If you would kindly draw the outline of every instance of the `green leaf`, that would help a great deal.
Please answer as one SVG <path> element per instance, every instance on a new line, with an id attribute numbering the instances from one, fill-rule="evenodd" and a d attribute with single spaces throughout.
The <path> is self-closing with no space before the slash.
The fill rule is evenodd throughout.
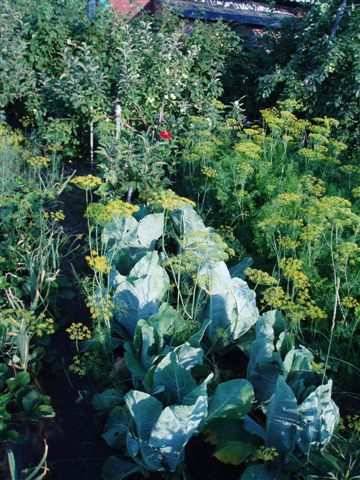
<path id="1" fill-rule="evenodd" d="M 124 396 L 126 405 L 135 423 L 138 436 L 143 440 L 147 440 L 149 437 L 154 426 L 162 411 L 163 406 L 157 399 L 141 391 L 132 390 Z"/>
<path id="2" fill-rule="evenodd" d="M 207 394 L 199 396 L 194 405 L 175 405 L 165 408 L 162 412 L 151 434 L 149 445 L 154 448 L 160 451 L 167 467 L 170 471 L 175 471 L 178 466 L 183 460 L 184 450 L 186 445 L 190 439 L 197 431 L 199 427 L 206 417 L 207 413 Z"/>
<path id="3" fill-rule="evenodd" d="M 291 388 L 286 383 L 285 378 L 279 375 L 277 382 L 275 392 L 267 410 L 267 445 L 276 448 L 280 454 L 287 455 L 293 451 L 297 440 L 300 423 L 300 417 L 298 411 L 298 407 L 296 398 Z"/>
<path id="4" fill-rule="evenodd" d="M 207 420 L 207 423 L 220 418 L 230 418 L 239 419 L 244 417 L 251 409 L 254 398 L 254 392 L 252 386 L 247 380 L 239 379 L 233 379 L 218 385 L 213 396 L 211 398 L 209 405 L 209 412 Z"/>
<path id="5" fill-rule="evenodd" d="M 31 378 L 30 379 L 30 374 L 27 372 L 21 372 L 16 374 L 16 376 L 11 378 L 6 381 L 7 386 L 10 392 L 14 392 L 19 389 L 30 384 Z"/>
<path id="6" fill-rule="evenodd" d="M 133 268 L 127 278 L 119 275 L 115 278 L 116 288 L 113 299 L 115 310 L 115 320 L 133 337 L 138 319 L 146 319 L 158 312 L 160 304 L 168 290 L 170 283 L 169 277 L 165 270 L 160 265 L 159 260 L 159 256 L 157 252 L 148 252 Z"/>
<path id="7" fill-rule="evenodd" d="M 154 241 L 159 239 L 163 235 L 164 227 L 164 213 L 158 213 L 156 214 L 150 214 L 141 219 L 138 226 L 137 236 L 140 244 L 147 248 L 152 248 L 154 244 Z"/>
<path id="8" fill-rule="evenodd" d="M 168 399 L 169 403 L 182 403 L 183 398 L 196 387 L 196 383 L 193 378 L 189 370 L 187 370 L 185 366 L 181 365 L 178 358 L 177 352 L 172 351 L 161 360 L 155 369 L 153 375 L 153 386 L 154 392 L 163 391 Z"/>
<path id="9" fill-rule="evenodd" d="M 311 447 L 320 448 L 325 446 L 331 439 L 337 425 L 340 419 L 339 410 L 337 406 L 331 397 L 332 393 L 332 382 L 330 379 L 327 384 L 321 385 L 313 392 L 309 395 L 299 407 L 299 411 L 301 419 L 301 427 L 298 444 L 301 449 L 305 454 L 309 454 Z"/>
<path id="10" fill-rule="evenodd" d="M 217 459 L 223 463 L 238 466 L 242 464 L 248 457 L 256 451 L 256 446 L 251 444 L 238 441 L 232 441 L 227 443 L 223 446 L 215 451 L 214 455 Z"/>
<path id="11" fill-rule="evenodd" d="M 37 405 L 41 399 L 41 395 L 35 390 L 30 390 L 22 399 L 22 404 L 24 409 L 26 413 L 30 414 Z"/>
<path id="12" fill-rule="evenodd" d="M 276 310 L 263 314 L 257 322 L 256 327 L 256 337 L 251 347 L 250 356 L 247 372 L 247 376 L 251 383 L 253 384 L 257 400 L 262 401 L 266 401 L 271 397 L 275 390 L 278 377 L 282 371 L 282 362 L 279 353 L 274 351 L 275 331 L 275 326 L 278 318 Z"/>
<path id="13" fill-rule="evenodd" d="M 205 225 L 202 219 L 191 206 L 187 206 L 176 210 L 171 213 L 171 218 L 178 233 L 182 236 L 184 236 L 197 231 L 201 231 L 206 229 Z"/>
<path id="14" fill-rule="evenodd" d="M 107 444 L 112 448 L 121 448 L 125 444 L 126 436 L 129 430 L 129 424 L 130 420 L 128 414 L 123 407 L 115 407 L 111 412 L 108 418 L 106 423 L 105 430 L 102 436 Z"/>
<path id="15" fill-rule="evenodd" d="M 95 394 L 92 400 L 92 404 L 95 410 L 102 411 L 110 410 L 116 406 L 121 404 L 123 397 L 123 393 L 117 389 L 110 388 L 98 394 Z"/>
<path id="16" fill-rule="evenodd" d="M 255 300 L 256 296 L 254 291 L 249 288 L 246 282 L 238 278 L 232 278 L 228 269 L 224 262 L 210 262 L 202 266 L 199 272 L 199 276 L 202 280 L 203 288 L 210 296 L 204 317 L 204 321 L 210 319 L 210 323 L 207 330 L 207 334 L 213 344 L 217 344 L 222 347 L 236 341 L 243 335 L 245 335 L 256 322 L 259 316 Z"/>
<path id="17" fill-rule="evenodd" d="M 298 347 L 300 348 L 294 348 L 289 351 L 286 355 L 283 362 L 283 366 L 286 373 L 288 374 L 295 371 L 312 371 L 312 363 L 314 358 L 312 353 L 308 349 L 303 346 Z"/>

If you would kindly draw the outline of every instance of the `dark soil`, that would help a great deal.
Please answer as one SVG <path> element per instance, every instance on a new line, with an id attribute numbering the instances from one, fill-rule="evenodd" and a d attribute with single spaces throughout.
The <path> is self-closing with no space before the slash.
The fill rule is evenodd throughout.
<path id="1" fill-rule="evenodd" d="M 89 314 L 84 303 L 79 285 L 74 272 L 80 273 L 86 271 L 86 265 L 84 261 L 85 250 L 83 238 L 86 234 L 87 230 L 86 222 L 84 218 L 85 202 L 85 193 L 76 188 L 68 187 L 60 199 L 65 216 L 64 229 L 69 239 L 69 253 L 63 257 L 61 268 L 60 286 L 56 303 L 54 309 L 59 329 L 52 339 L 41 378 L 41 382 L 50 396 L 56 413 L 56 417 L 48 435 L 49 453 L 48 462 L 50 470 L 49 480 L 81 480 L 101 480 L 101 467 L 110 452 L 101 438 L 101 425 L 97 425 L 97 420 L 91 405 L 91 397 L 93 393 L 85 382 L 69 373 L 68 368 L 74 354 L 74 348 L 67 336 L 65 330 L 71 323 L 80 321 L 86 324 L 90 322 Z M 79 163 L 76 167 L 76 174 L 89 174 L 90 168 Z"/>

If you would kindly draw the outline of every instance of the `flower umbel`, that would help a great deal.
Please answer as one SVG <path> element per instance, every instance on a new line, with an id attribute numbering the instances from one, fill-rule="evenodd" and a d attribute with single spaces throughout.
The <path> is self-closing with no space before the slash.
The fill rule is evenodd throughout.
<path id="1" fill-rule="evenodd" d="M 69 182 L 81 189 L 86 190 L 92 190 L 98 187 L 102 184 L 102 180 L 98 177 L 91 175 L 88 175 L 84 176 L 76 176 Z"/>
<path id="2" fill-rule="evenodd" d="M 110 266 L 106 257 L 104 256 L 99 256 L 97 252 L 95 251 L 91 251 L 90 255 L 85 257 L 86 260 L 90 268 L 97 272 L 105 274 L 110 272 L 111 267 Z"/>
<path id="3" fill-rule="evenodd" d="M 78 341 L 89 340 L 91 337 L 91 332 L 89 328 L 87 326 L 80 322 L 76 322 L 69 325 L 71 326 L 66 329 L 66 331 L 69 335 L 70 340 Z"/>
<path id="4" fill-rule="evenodd" d="M 195 206 L 195 203 L 189 199 L 178 195 L 174 192 L 169 189 L 168 190 L 164 190 L 157 193 L 153 194 L 149 200 L 149 203 L 154 206 L 162 208 L 170 211 L 186 207 L 187 206 Z"/>

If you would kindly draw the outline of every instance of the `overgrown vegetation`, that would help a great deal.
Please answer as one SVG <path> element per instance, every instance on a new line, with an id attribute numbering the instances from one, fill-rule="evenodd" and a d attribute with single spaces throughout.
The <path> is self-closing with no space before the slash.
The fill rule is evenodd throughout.
<path id="1" fill-rule="evenodd" d="M 360 281 L 359 258 L 360 196 L 358 154 L 359 112 L 359 11 L 351 1 L 315 1 L 304 10 L 304 15 L 280 31 L 252 33 L 256 39 L 218 23 L 187 22 L 163 12 L 126 21 L 107 9 L 99 8 L 90 20 L 82 0 L 49 1 L 6 0 L 0 5 L 0 173 L 0 476 L 10 480 L 62 478 L 62 463 L 53 463 L 50 427 L 58 422 L 53 404 L 61 406 L 61 399 L 50 397 L 49 375 L 74 392 L 74 408 L 92 407 L 92 416 L 109 455 L 101 471 L 94 469 L 93 480 L 131 478 L 197 479 L 226 477 L 237 479 L 357 479 L 360 475 L 359 359 Z M 196 456 L 212 463 L 208 473 L 196 466 Z M 82 296 L 87 314 L 77 313 Z M 71 311 L 71 318 L 63 318 L 63 311 Z"/>

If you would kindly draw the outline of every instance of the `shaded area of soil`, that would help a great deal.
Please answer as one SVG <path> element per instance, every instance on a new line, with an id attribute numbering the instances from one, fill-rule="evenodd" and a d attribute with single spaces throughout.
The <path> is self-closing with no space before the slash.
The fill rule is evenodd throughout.
<path id="1" fill-rule="evenodd" d="M 83 300 L 80 287 L 76 278 L 75 272 L 82 276 L 86 268 L 84 260 L 85 248 L 83 238 L 87 230 L 86 222 L 84 218 L 85 202 L 84 192 L 76 188 L 67 188 L 60 199 L 65 216 L 64 227 L 65 232 L 69 238 L 70 253 L 65 254 L 62 260 L 59 292 L 55 312 L 59 329 L 52 339 L 41 378 L 41 382 L 51 399 L 57 415 L 51 428 L 51 433 L 48 437 L 49 451 L 48 461 L 50 470 L 48 478 L 52 480 L 74 479 L 100 480 L 102 466 L 109 452 L 101 438 L 101 429 L 96 423 L 96 416 L 91 406 L 91 393 L 88 385 L 84 386 L 82 380 L 69 375 L 68 368 L 71 362 L 74 351 L 65 330 L 73 322 L 89 323 L 89 315 Z M 78 174 L 89 174 L 89 167 L 80 165 L 75 166 Z"/>

